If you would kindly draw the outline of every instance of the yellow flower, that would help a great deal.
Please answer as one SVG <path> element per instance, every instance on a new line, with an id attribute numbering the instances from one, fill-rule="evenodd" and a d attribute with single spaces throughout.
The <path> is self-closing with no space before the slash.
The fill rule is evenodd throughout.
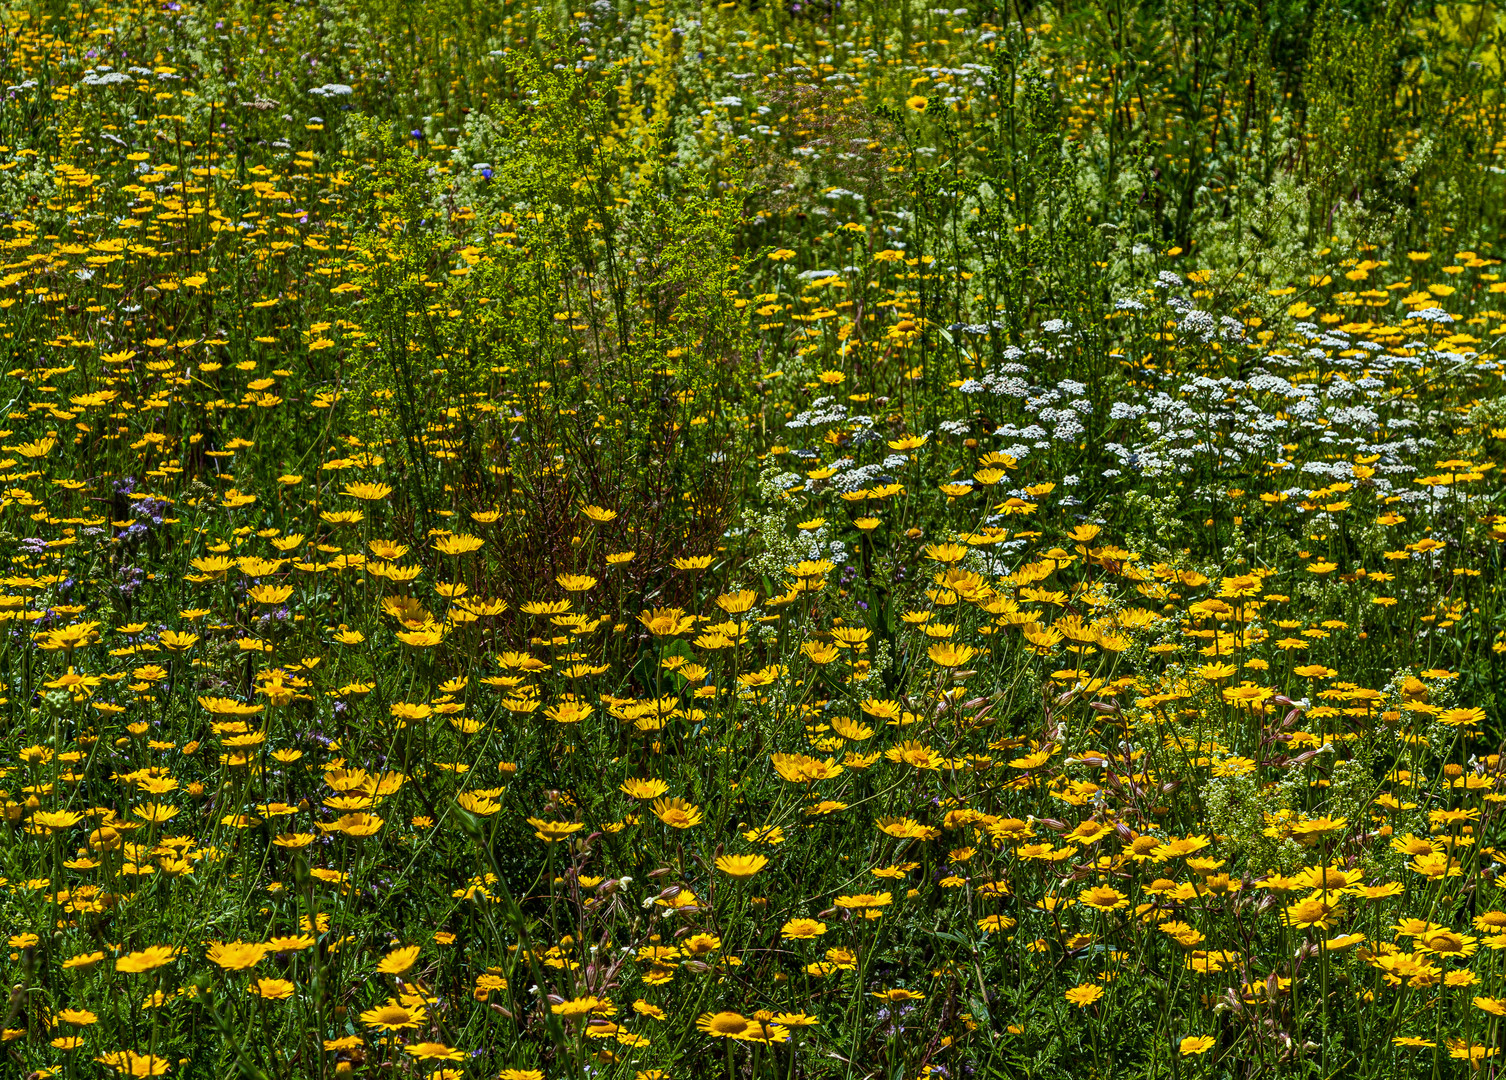
<path id="1" fill-rule="evenodd" d="M 697 1021 L 697 1029 L 714 1037 L 729 1038 L 738 1038 L 747 1032 L 751 1022 L 737 1012 L 725 1011 L 713 1014 L 709 1012 L 701 1015 Z"/>
<path id="2" fill-rule="evenodd" d="M 98 639 L 99 622 L 86 622 L 70 625 L 54 631 L 47 632 L 38 642 L 40 648 L 50 651 L 63 650 L 71 654 L 73 650 Z"/>
<path id="3" fill-rule="evenodd" d="M 1479 724 L 1484 722 L 1486 718 L 1485 710 L 1477 707 L 1473 708 L 1458 707 L 1444 710 L 1437 716 L 1438 721 L 1446 725 L 1456 727 L 1468 724 Z"/>
<path id="4" fill-rule="evenodd" d="M 909 817 L 886 817 L 877 819 L 875 823 L 878 829 L 886 834 L 896 838 L 905 839 L 921 839 L 928 838 L 932 831 L 929 827 L 922 825 Z"/>
<path id="5" fill-rule="evenodd" d="M 46 682 L 45 686 L 50 689 L 63 689 L 75 695 L 88 696 L 103 680 L 99 677 L 77 672 L 71 665 L 65 674 L 56 679 Z"/>
<path id="6" fill-rule="evenodd" d="M 141 1054 L 130 1050 L 107 1053 L 97 1057 L 96 1061 L 128 1077 L 153 1077 L 165 1075 L 171 1070 L 172 1065 L 169 1060 L 150 1054 Z"/>
<path id="7" fill-rule="evenodd" d="M 355 482 L 348 485 L 342 490 L 341 494 L 364 501 L 382 501 L 392 494 L 393 488 L 383 483 Z"/>
<path id="8" fill-rule="evenodd" d="M 834 778 L 845 770 L 830 757 L 823 761 L 801 754 L 776 754 L 769 755 L 778 775 L 787 781 L 798 783 L 811 783 L 815 781 Z"/>
<path id="9" fill-rule="evenodd" d="M 720 871 L 737 880 L 746 880 L 761 871 L 768 863 L 767 856 L 755 855 L 722 856 L 717 858 L 715 865 Z"/>
<path id="10" fill-rule="evenodd" d="M 1199 677 L 1211 682 L 1221 682 L 1233 676 L 1237 671 L 1236 665 L 1225 663 L 1210 663 L 1201 666 L 1196 670 Z"/>
<path id="11" fill-rule="evenodd" d="M 71 827 L 83 819 L 83 815 L 73 811 L 35 811 L 30 820 L 34 826 L 49 831 L 54 829 Z"/>
<path id="12" fill-rule="evenodd" d="M 166 649 L 172 652 L 182 652 L 188 650 L 199 641 L 199 636 L 191 633 L 171 631 L 161 632 L 158 642 Z"/>
<path id="13" fill-rule="evenodd" d="M 533 817 L 528 817 L 526 822 L 535 829 L 535 837 L 550 843 L 568 840 L 570 836 L 584 827 L 583 823 L 563 822 L 552 822 Z"/>
<path id="14" fill-rule="evenodd" d="M 1498 1051 L 1498 1047 L 1466 1043 L 1456 1038 L 1450 1038 L 1447 1042 L 1450 1059 L 1470 1061 L 1475 1069 L 1479 1068 L 1477 1063 L 1486 1058 L 1495 1056 Z"/>
<path id="15" fill-rule="evenodd" d="M 1446 854 L 1439 854 L 1419 856 L 1407 864 L 1409 869 L 1430 879 L 1461 876 L 1463 870 Z"/>
<path id="16" fill-rule="evenodd" d="M 414 945 L 395 949 L 387 954 L 378 965 L 377 970 L 384 974 L 399 975 L 404 973 L 414 966 L 420 953 L 420 946 Z"/>
<path id="17" fill-rule="evenodd" d="M 263 960 L 269 950 L 264 944 L 237 941 L 229 943 L 212 943 L 206 955 L 209 960 L 225 970 L 244 970 L 255 966 Z"/>
<path id="18" fill-rule="evenodd" d="M 580 998 L 570 999 L 552 1003 L 550 1007 L 553 1014 L 567 1017 L 584 1016 L 606 1009 L 611 1003 L 592 995 L 588 995 Z"/>
<path id="19" fill-rule="evenodd" d="M 426 648 L 438 645 L 444 639 L 445 631 L 440 627 L 431 625 L 425 628 L 414 630 L 397 631 L 396 636 L 403 643 L 416 648 Z"/>
<path id="20" fill-rule="evenodd" d="M 815 641 L 810 641 L 802 644 L 801 651 L 811 662 L 819 666 L 823 666 L 835 660 L 840 654 L 839 648 L 834 644 Z"/>
<path id="21" fill-rule="evenodd" d="M 677 798 L 667 799 L 659 798 L 652 805 L 653 813 L 665 824 L 678 829 L 688 829 L 702 822 L 702 814 L 699 808 L 683 799 Z"/>
<path id="22" fill-rule="evenodd" d="M 439 1060 L 460 1061 L 464 1059 L 465 1055 L 461 1050 L 451 1048 L 442 1043 L 432 1042 L 419 1042 L 404 1047 L 404 1052 L 418 1060 Z"/>
<path id="23" fill-rule="evenodd" d="M 952 565 L 961 561 L 968 553 L 967 547 L 959 544 L 940 544 L 926 545 L 925 554 L 928 559 L 947 565 Z"/>
<path id="24" fill-rule="evenodd" d="M 296 989 L 295 984 L 287 980 L 274 978 L 263 978 L 255 981 L 248 989 L 250 993 L 268 1000 L 280 1000 L 292 997 Z"/>
<path id="25" fill-rule="evenodd" d="M 655 799 L 664 794 L 668 789 L 668 784 L 661 780 L 649 778 L 630 778 L 617 789 L 635 799 Z"/>
<path id="26" fill-rule="evenodd" d="M 213 715 L 220 716 L 247 716 L 259 714 L 264 710 L 264 706 L 245 704 L 228 698 L 210 697 L 198 697 L 198 702 L 204 709 Z"/>
<path id="27" fill-rule="evenodd" d="M 1183 1056 L 1199 1055 L 1206 1052 L 1215 1045 L 1217 1040 L 1214 1036 L 1204 1035 L 1202 1036 L 1189 1036 L 1182 1039 L 1179 1044 L 1179 1053 Z"/>
<path id="28" fill-rule="evenodd" d="M 694 626 L 694 618 L 686 615 L 681 608 L 656 608 L 642 612 L 638 617 L 640 623 L 655 637 L 673 636 L 689 632 Z"/>
<path id="29" fill-rule="evenodd" d="M 1104 991 L 1102 986 L 1095 984 L 1082 984 L 1074 987 L 1065 992 L 1065 1001 L 1084 1009 L 1099 1000 L 1103 995 Z"/>
<path id="30" fill-rule="evenodd" d="M 148 972 L 171 962 L 178 953 L 172 946 L 152 946 L 116 959 L 116 971 L 134 974 Z"/>
<path id="31" fill-rule="evenodd" d="M 572 724 L 580 722 L 590 716 L 593 708 L 583 702 L 568 698 L 558 705 L 544 710 L 545 714 L 560 724 Z"/>
<path id="32" fill-rule="evenodd" d="M 746 613 L 756 603 L 757 595 L 753 590 L 741 590 L 737 592 L 719 595 L 715 602 L 723 611 L 730 615 L 738 615 Z"/>
<path id="33" fill-rule="evenodd" d="M 781 930 L 781 936 L 786 939 L 799 940 L 808 940 L 826 934 L 828 924 L 807 918 L 797 918 L 786 921 Z"/>
<path id="34" fill-rule="evenodd" d="M 435 542 L 434 549 L 445 555 L 458 556 L 473 552 L 484 546 L 484 541 L 477 537 L 461 534 L 444 536 Z"/>
<path id="35" fill-rule="evenodd" d="M 427 1019 L 423 1006 L 409 1007 L 392 998 L 386 1004 L 361 1013 L 360 1020 L 365 1026 L 388 1032 L 404 1029 L 416 1028 Z"/>
<path id="36" fill-rule="evenodd" d="M 1330 926 L 1331 922 L 1342 914 L 1338 904 L 1331 904 L 1317 897 L 1311 897 L 1286 908 L 1284 913 L 1287 924 L 1301 929 L 1314 926 L 1326 929 Z"/>
<path id="37" fill-rule="evenodd" d="M 834 731 L 844 739 L 855 741 L 865 741 L 874 735 L 874 729 L 845 717 L 837 716 L 832 718 L 832 726 Z"/>
<path id="38" fill-rule="evenodd" d="M 1128 898 L 1117 890 L 1107 886 L 1095 886 L 1085 890 L 1078 895 L 1079 902 L 1088 907 L 1104 912 L 1128 906 Z"/>
<path id="39" fill-rule="evenodd" d="M 28 443 L 24 443 L 14 447 L 14 451 L 29 459 L 46 458 L 58 444 L 56 439 L 49 437 Z"/>
<path id="40" fill-rule="evenodd" d="M 920 95 L 913 95 L 906 100 L 906 106 L 911 110 L 918 113 L 924 113 L 928 105 L 928 99 Z"/>
<path id="41" fill-rule="evenodd" d="M 391 561 L 401 559 L 409 550 L 408 546 L 381 539 L 374 539 L 368 545 L 371 553 L 380 559 Z"/>
<path id="42" fill-rule="evenodd" d="M 1461 958 L 1471 956 L 1478 948 L 1478 939 L 1471 935 L 1464 935 L 1445 928 L 1428 930 L 1417 939 L 1417 947 L 1421 951 L 1453 958 Z"/>
<path id="43" fill-rule="evenodd" d="M 886 759 L 898 763 L 908 764 L 918 769 L 927 770 L 935 770 L 942 767 L 943 759 L 924 744 L 914 740 L 906 740 L 884 752 Z"/>
<path id="44" fill-rule="evenodd" d="M 928 648 L 928 657 L 938 666 L 944 668 L 959 668 L 969 662 L 976 654 L 977 650 L 970 646 L 954 644 L 950 642 L 940 642 Z"/>

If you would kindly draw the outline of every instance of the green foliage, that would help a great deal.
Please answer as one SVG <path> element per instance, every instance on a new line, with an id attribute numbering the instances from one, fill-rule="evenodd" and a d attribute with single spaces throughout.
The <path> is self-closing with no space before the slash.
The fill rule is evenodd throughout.
<path id="1" fill-rule="evenodd" d="M 1506 126 L 1499 8 L 1370 0 L 929 5 L 338 0 L 141 5 L 39 0 L 0 7 L 0 722 L 0 914 L 7 927 L 4 1067 L 20 1076 L 651 1080 L 1477 1076 L 1494 1067 L 1506 1012 L 1502 725 L 1506 286 L 1501 273 Z"/>
<path id="2" fill-rule="evenodd" d="M 733 441 L 748 394 L 747 323 L 732 303 L 739 278 L 734 246 L 743 196 L 734 179 L 714 182 L 697 170 L 673 167 L 642 147 L 613 137 L 596 81 L 552 73 L 521 53 L 508 72 L 526 106 L 502 119 L 472 118 L 453 159 L 477 179 L 467 207 L 457 220 L 454 201 L 432 199 L 433 172 L 375 123 L 357 127 L 354 155 L 366 163 L 350 228 L 376 223 L 358 304 L 377 331 L 375 362 L 364 371 L 364 411 L 381 416 L 407 451 L 399 485 L 431 528 L 433 508 L 451 504 L 478 515 L 512 560 L 513 600 L 541 576 L 604 571 L 606 548 L 581 550 L 569 533 L 582 505 L 643 510 L 630 532 L 608 533 L 636 556 L 628 572 L 640 583 L 655 579 L 682 553 L 701 550 L 729 524 L 739 462 Z M 442 491 L 430 465 L 434 443 L 424 418 L 446 411 L 465 420 L 444 434 L 443 445 L 460 470 Z M 513 400 L 514 407 L 456 410 L 455 404 Z M 458 221 L 477 242 L 453 253 Z"/>

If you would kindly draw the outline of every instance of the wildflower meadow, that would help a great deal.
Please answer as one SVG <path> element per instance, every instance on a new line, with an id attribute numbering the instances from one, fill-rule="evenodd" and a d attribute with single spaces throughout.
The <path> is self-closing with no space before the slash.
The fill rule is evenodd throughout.
<path id="1" fill-rule="evenodd" d="M 0 914 L 4 1077 L 481 1080 L 1059 1080 L 1500 1076 L 1506 1003 L 1506 581 L 1506 12 L 1499 4 L 1381 0 L 989 0 L 949 9 L 907 0 L 425 0 L 0 0 Z"/>

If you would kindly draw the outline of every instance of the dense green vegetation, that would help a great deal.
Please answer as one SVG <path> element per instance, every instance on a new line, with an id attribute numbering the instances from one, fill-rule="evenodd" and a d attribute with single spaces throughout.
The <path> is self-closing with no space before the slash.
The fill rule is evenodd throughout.
<path id="1" fill-rule="evenodd" d="M 4 1069 L 17 1076 L 597 1078 L 1472 1076 L 1496 1068 L 1506 997 L 1502 832 L 1502 617 L 1506 148 L 1502 15 L 1494 4 L 1232 2 L 1015 4 L 614 2 L 36 3 L 0 7 L 0 556 L 0 910 L 7 935 Z"/>

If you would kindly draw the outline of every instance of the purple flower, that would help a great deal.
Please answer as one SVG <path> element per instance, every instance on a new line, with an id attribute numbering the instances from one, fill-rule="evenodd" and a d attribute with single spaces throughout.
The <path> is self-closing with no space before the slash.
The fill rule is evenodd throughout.
<path id="1" fill-rule="evenodd" d="M 139 516 L 150 518 L 153 525 L 162 525 L 163 514 L 169 504 L 165 501 L 151 496 L 147 496 L 130 505 L 131 512 Z"/>
<path id="2" fill-rule="evenodd" d="M 145 573 L 143 569 L 135 566 L 125 566 L 117 574 L 119 581 L 118 588 L 122 596 L 130 597 L 143 583 Z"/>

